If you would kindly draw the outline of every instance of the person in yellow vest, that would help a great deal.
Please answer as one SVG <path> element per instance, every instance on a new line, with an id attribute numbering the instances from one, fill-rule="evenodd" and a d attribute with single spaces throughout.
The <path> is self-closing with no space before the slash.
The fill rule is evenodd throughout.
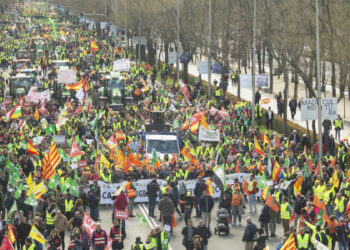
<path id="1" fill-rule="evenodd" d="M 55 205 L 53 204 L 51 204 L 49 208 L 46 211 L 46 237 L 48 237 L 51 233 L 51 232 L 55 227 L 54 221 L 55 211 Z"/>
<path id="2" fill-rule="evenodd" d="M 136 189 L 133 183 L 132 182 L 132 178 L 130 177 L 129 176 L 128 181 L 125 187 L 127 192 L 127 195 L 129 200 L 128 205 L 129 217 L 136 217 L 133 215 L 133 211 L 134 201 L 136 197 Z"/>
<path id="3" fill-rule="evenodd" d="M 324 201 L 326 206 L 327 214 L 330 215 L 333 213 L 333 201 L 335 197 L 335 192 L 334 190 L 329 183 L 327 183 L 325 192 L 324 193 L 324 197 L 323 201 Z"/>
<path id="4" fill-rule="evenodd" d="M 286 197 L 283 197 L 282 199 L 281 210 L 281 214 L 280 212 L 283 227 L 284 231 L 284 233 L 289 232 L 289 221 L 292 215 L 292 208 L 288 202 Z"/>
<path id="5" fill-rule="evenodd" d="M 300 234 L 297 235 L 297 249 L 302 250 L 308 250 L 311 246 L 311 238 L 309 234 L 307 233 L 306 232 L 306 228 L 304 227 L 302 227 L 300 231 Z"/>
<path id="6" fill-rule="evenodd" d="M 314 193 L 320 200 L 321 201 L 323 201 L 324 197 L 324 195 L 326 188 L 325 184 L 323 179 L 321 179 L 317 187 L 315 188 Z"/>
<path id="7" fill-rule="evenodd" d="M 334 120 L 333 125 L 334 123 L 335 135 L 335 139 L 339 141 L 340 141 L 340 130 L 345 128 L 343 126 L 343 121 L 340 116 L 339 114 L 338 117 L 338 118 Z"/>
<path id="8" fill-rule="evenodd" d="M 65 213 L 64 213 L 67 218 L 67 220 L 70 220 L 73 216 L 73 212 L 72 214 L 73 210 L 72 212 L 74 205 L 74 201 L 69 192 L 69 190 L 67 190 L 67 193 L 65 195 L 66 197 L 64 202 L 65 206 Z"/>
<path id="9" fill-rule="evenodd" d="M 25 244 L 24 244 L 22 249 L 25 250 L 34 250 L 36 249 L 36 245 L 35 245 L 30 237 L 27 237 L 25 241 Z"/>
<path id="10" fill-rule="evenodd" d="M 343 218 L 345 214 L 345 210 L 346 202 L 345 197 L 344 197 L 339 193 L 338 192 L 334 201 L 335 206 L 334 209 L 335 214 L 338 221 L 342 216 Z"/>

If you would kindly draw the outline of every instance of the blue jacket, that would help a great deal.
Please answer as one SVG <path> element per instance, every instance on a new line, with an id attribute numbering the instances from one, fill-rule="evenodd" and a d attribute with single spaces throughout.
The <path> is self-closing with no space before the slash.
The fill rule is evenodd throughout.
<path id="1" fill-rule="evenodd" d="M 247 242 L 254 241 L 254 237 L 257 232 L 258 229 L 257 228 L 255 224 L 251 222 L 249 223 L 248 223 L 245 229 L 242 241 L 245 242 Z"/>

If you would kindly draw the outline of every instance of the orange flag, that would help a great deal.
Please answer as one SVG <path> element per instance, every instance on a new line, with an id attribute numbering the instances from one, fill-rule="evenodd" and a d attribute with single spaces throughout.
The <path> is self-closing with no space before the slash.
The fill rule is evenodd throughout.
<path id="1" fill-rule="evenodd" d="M 238 159 L 235 170 L 235 173 L 239 173 L 240 171 L 240 159 Z"/>
<path id="2" fill-rule="evenodd" d="M 38 121 L 40 117 L 39 118 L 39 113 L 37 107 L 35 109 L 34 116 L 37 121 Z"/>
<path id="3" fill-rule="evenodd" d="M 336 157 L 335 155 L 331 162 L 330 167 L 333 168 L 335 166 L 336 162 Z"/>
<path id="4" fill-rule="evenodd" d="M 279 211 L 279 207 L 277 203 L 274 199 L 271 194 L 267 197 L 266 201 L 266 205 L 270 207 L 272 209 L 277 212 Z"/>
<path id="5" fill-rule="evenodd" d="M 248 186 L 248 184 L 246 180 L 244 180 L 243 187 L 244 194 L 245 192 L 248 196 L 249 195 Z"/>
<path id="6" fill-rule="evenodd" d="M 313 202 L 313 204 L 317 207 L 321 208 L 321 209 L 325 210 L 325 206 L 323 202 L 321 202 L 319 198 L 315 195 Z"/>

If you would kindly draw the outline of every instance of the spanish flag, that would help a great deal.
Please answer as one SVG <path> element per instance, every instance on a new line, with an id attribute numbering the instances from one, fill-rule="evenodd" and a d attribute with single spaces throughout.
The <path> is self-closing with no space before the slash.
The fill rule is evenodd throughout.
<path id="1" fill-rule="evenodd" d="M 266 144 L 270 144 L 270 140 L 269 140 L 268 136 L 266 136 L 263 132 L 261 136 L 262 138 L 261 139 L 264 145 L 266 142 Z"/>
<path id="2" fill-rule="evenodd" d="M 27 146 L 27 152 L 33 155 L 39 156 L 39 154 L 37 150 L 34 146 L 31 141 L 28 141 Z"/>
<path id="3" fill-rule="evenodd" d="M 181 131 L 187 130 L 189 127 L 189 121 L 188 118 L 182 127 L 181 126 Z"/>
<path id="4" fill-rule="evenodd" d="M 265 156 L 265 155 L 258 142 L 256 135 L 254 137 L 254 151 L 260 155 L 261 156 Z"/>
<path id="5" fill-rule="evenodd" d="M 83 87 L 84 83 L 84 81 L 80 81 L 76 83 L 71 85 L 69 84 L 65 84 L 66 88 L 66 89 L 71 90 L 79 90 Z"/>
<path id="6" fill-rule="evenodd" d="M 91 40 L 91 43 L 90 48 L 92 51 L 96 51 L 100 49 L 99 48 L 93 40 Z"/>
<path id="7" fill-rule="evenodd" d="M 272 176 L 272 178 L 276 183 L 277 181 L 282 170 L 282 169 L 278 162 L 275 160 L 273 167 Z"/>
<path id="8" fill-rule="evenodd" d="M 8 237 L 12 244 L 16 241 L 16 238 L 14 233 L 13 228 L 11 224 L 8 224 Z"/>

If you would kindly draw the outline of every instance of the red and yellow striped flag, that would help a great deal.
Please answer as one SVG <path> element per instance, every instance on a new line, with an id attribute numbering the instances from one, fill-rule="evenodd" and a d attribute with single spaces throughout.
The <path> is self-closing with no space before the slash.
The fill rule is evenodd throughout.
<path id="1" fill-rule="evenodd" d="M 48 156 L 48 161 L 50 165 L 50 169 L 51 167 L 53 171 L 60 162 L 61 160 L 61 158 L 57 149 L 55 141 L 54 140 L 51 144 L 51 145 Z"/>
<path id="2" fill-rule="evenodd" d="M 200 121 L 200 125 L 206 129 L 209 130 L 209 127 L 207 122 L 206 119 L 205 115 L 202 115 Z"/>
<path id="3" fill-rule="evenodd" d="M 298 249 L 296 247 L 296 245 L 293 233 L 291 233 L 289 237 L 280 249 L 281 250 L 294 250 Z"/>
<path id="4" fill-rule="evenodd" d="M 92 51 L 96 51 L 100 49 L 99 48 L 93 40 L 91 40 L 91 43 L 90 48 Z"/>

